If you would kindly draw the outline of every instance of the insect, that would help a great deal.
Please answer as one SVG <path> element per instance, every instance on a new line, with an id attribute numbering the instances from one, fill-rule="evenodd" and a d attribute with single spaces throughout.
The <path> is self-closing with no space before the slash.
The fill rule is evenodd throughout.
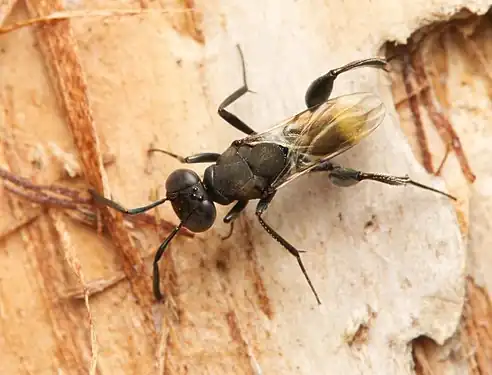
<path id="1" fill-rule="evenodd" d="M 385 115 L 385 107 L 378 97 L 370 93 L 356 93 L 329 99 L 334 82 L 339 75 L 359 67 L 386 68 L 387 61 L 379 58 L 372 58 L 355 61 L 322 75 L 311 83 L 305 95 L 307 109 L 279 123 L 266 131 L 258 133 L 226 108 L 248 92 L 244 59 L 241 49 L 237 46 L 241 60 L 243 84 L 223 101 L 218 108 L 218 114 L 233 127 L 247 135 L 243 138 L 235 141 L 222 153 L 205 152 L 185 157 L 164 150 L 152 149 L 164 153 L 185 164 L 200 163 L 214 163 L 205 169 L 203 180 L 193 171 L 188 169 L 177 169 L 169 175 L 166 181 L 166 197 L 143 207 L 127 209 L 114 201 L 103 197 L 92 190 L 94 200 L 127 214 L 138 214 L 151 209 L 169 200 L 180 222 L 159 247 L 153 261 L 153 289 L 156 300 L 162 299 L 160 288 L 158 263 L 170 243 L 182 226 L 194 232 L 204 232 L 212 226 L 216 219 L 215 203 L 222 205 L 235 204 L 222 220 L 226 223 L 232 223 L 245 208 L 250 200 L 259 200 L 256 207 L 256 216 L 263 229 L 295 257 L 302 272 L 318 303 L 322 303 L 301 259 L 300 252 L 265 221 L 263 216 L 279 189 L 304 174 L 318 172 L 327 172 L 334 184 L 341 186 L 350 186 L 364 180 L 370 180 L 392 185 L 412 185 L 441 194 L 453 199 L 451 195 L 415 181 L 406 176 L 402 177 L 376 173 L 368 173 L 343 167 L 333 163 L 329 160 L 357 144 L 377 128 Z"/>

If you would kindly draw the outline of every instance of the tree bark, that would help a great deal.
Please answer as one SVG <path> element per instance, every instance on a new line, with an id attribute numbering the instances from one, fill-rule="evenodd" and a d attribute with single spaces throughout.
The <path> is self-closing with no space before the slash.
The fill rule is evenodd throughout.
<path id="1" fill-rule="evenodd" d="M 148 203 L 150 192 L 161 187 L 170 173 L 182 165 L 165 155 L 147 156 L 151 145 L 184 156 L 203 151 L 222 152 L 234 140 L 244 136 L 216 115 L 218 103 L 241 85 L 241 66 L 235 45 L 239 43 L 244 53 L 249 86 L 253 92 L 232 105 L 230 110 L 259 132 L 304 109 L 304 94 L 311 80 L 354 59 L 377 56 L 386 41 L 404 42 L 418 27 L 447 19 L 463 6 L 480 15 L 487 10 L 483 2 L 362 1 L 176 2 L 170 5 L 131 4 L 146 9 L 138 14 L 109 14 L 95 10 L 114 7 L 111 3 L 84 2 L 84 16 L 39 23 L 0 35 L 2 167 L 6 184 L 1 196 L 0 307 L 0 356 L 3 373 L 196 374 L 410 374 L 425 355 L 425 345 L 412 352 L 412 340 L 425 335 L 440 345 L 448 342 L 460 325 L 467 282 L 465 229 L 469 201 L 464 189 L 445 176 L 451 192 L 459 196 L 461 204 L 454 206 L 448 199 L 410 186 L 400 188 L 369 182 L 345 189 L 333 187 L 325 174 L 302 177 L 279 191 L 265 216 L 269 223 L 304 253 L 303 260 L 323 303 L 318 306 L 294 259 L 258 225 L 252 203 L 238 220 L 232 238 L 221 240 L 229 229 L 221 220 L 228 207 L 219 207 L 216 225 L 206 233 L 178 235 L 161 262 L 162 288 L 166 294 L 165 304 L 154 303 L 151 291 L 151 263 L 155 249 L 178 221 L 170 207 L 164 205 L 145 223 L 132 221 L 104 208 L 99 217 L 88 199 L 87 188 L 92 187 L 130 208 Z M 360 91 L 374 92 L 384 100 L 388 115 L 375 133 L 336 160 L 342 165 L 365 171 L 404 175 L 445 190 L 443 181 L 422 169 L 399 125 L 389 74 L 361 68 L 337 79 L 333 97 Z M 18 2 L 2 25 L 50 14 L 62 6 L 55 0 Z M 27 182 L 39 185 L 56 184 L 71 188 L 69 199 L 77 208 L 69 210 L 60 207 L 60 194 L 42 205 L 31 202 L 44 196 Z M 8 190 L 29 191 L 30 202 Z M 28 178 L 28 182 L 6 181 L 13 175 Z M 14 2 L 3 2 L 0 9 L 11 9 Z M 203 174 L 203 165 L 186 166 Z M 458 173 L 460 167 L 453 165 L 447 173 Z"/>

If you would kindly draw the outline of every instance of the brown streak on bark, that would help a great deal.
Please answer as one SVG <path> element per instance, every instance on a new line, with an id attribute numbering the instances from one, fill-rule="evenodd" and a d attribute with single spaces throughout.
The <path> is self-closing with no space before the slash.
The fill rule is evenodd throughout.
<path id="1" fill-rule="evenodd" d="M 449 156 L 451 149 L 449 145 L 447 145 L 446 149 L 445 154 L 435 173 L 436 176 L 439 176 L 442 172 L 442 170 Z"/>
<path id="2" fill-rule="evenodd" d="M 422 91 L 427 90 L 431 88 L 428 86 L 424 87 L 418 87 L 415 91 L 408 94 L 404 97 L 395 101 L 395 106 L 398 111 L 402 106 L 405 106 L 409 104 L 409 100 L 412 98 L 416 98 L 420 95 Z"/>
<path id="3" fill-rule="evenodd" d="M 171 15 L 172 25 L 177 32 L 185 36 L 190 37 L 198 43 L 203 45 L 205 42 L 205 36 L 202 29 L 203 15 L 196 8 L 195 0 L 178 0 L 177 5 L 178 9 L 182 9 L 182 13 L 175 12 L 175 14 Z"/>
<path id="4" fill-rule="evenodd" d="M 109 189 L 105 188 L 104 179 L 103 163 L 91 110 L 87 85 L 77 51 L 76 43 L 68 20 L 62 20 L 41 26 L 37 29 L 40 46 L 58 91 L 73 138 L 81 160 L 83 173 L 89 184 L 97 190 L 107 195 Z M 117 248 L 122 254 L 124 272 L 128 278 L 133 292 L 141 304 L 143 316 L 143 328 L 148 338 L 155 344 L 156 337 L 151 312 L 153 298 L 150 286 L 150 279 L 144 267 L 142 258 L 131 242 L 128 232 L 124 227 L 121 217 L 112 213 L 108 207 L 102 207 L 101 211 Z M 48 14 L 63 7 L 58 0 L 47 0 L 42 2 L 28 1 L 27 5 L 31 16 L 35 17 Z"/>
<path id="5" fill-rule="evenodd" d="M 426 109 L 432 122 L 436 128 L 444 143 L 452 148 L 460 164 L 463 173 L 470 183 L 474 182 L 476 178 L 472 171 L 462 147 L 460 139 L 449 120 L 447 118 L 435 105 L 430 91 L 424 91 L 421 96 L 422 102 Z M 429 85 L 427 74 L 423 64 L 421 52 L 415 52 L 412 57 L 412 65 L 415 70 L 415 76 L 419 85 Z"/>
<path id="6" fill-rule="evenodd" d="M 402 71 L 405 90 L 409 97 L 408 99 L 411 112 L 413 117 L 417 135 L 417 138 L 420 150 L 424 168 L 430 173 L 434 171 L 432 163 L 432 158 L 430 153 L 424 128 L 420 113 L 419 103 L 418 103 L 421 92 L 415 90 L 411 81 L 410 74 L 410 61 L 407 52 L 406 50 L 403 59 L 403 67 Z"/>
<path id="7" fill-rule="evenodd" d="M 91 227 L 96 227 L 95 223 L 97 214 L 91 198 L 89 198 L 87 192 L 54 184 L 49 185 L 35 184 L 25 178 L 16 175 L 0 167 L 0 178 L 2 178 L 15 186 L 5 185 L 5 189 L 30 201 L 39 204 L 54 206 L 72 210 L 76 210 L 79 214 L 79 220 L 85 223 L 89 222 Z M 159 219 L 155 216 L 145 213 L 137 215 L 133 215 L 123 214 L 125 220 L 129 222 L 135 222 L 154 227 L 158 230 L 169 232 L 177 225 L 166 220 Z M 188 237 L 193 237 L 194 233 L 185 228 L 181 228 L 179 233 Z M 88 221 L 90 215 L 94 220 Z"/>
<path id="8" fill-rule="evenodd" d="M 91 309 L 89 302 L 89 293 L 86 285 L 85 278 L 80 261 L 77 256 L 61 213 L 53 209 L 48 210 L 48 215 L 51 220 L 57 241 L 63 252 L 64 258 L 76 276 L 83 289 L 84 299 L 87 311 L 87 318 L 89 326 L 91 342 L 91 352 L 92 356 L 89 373 L 90 375 L 94 375 L 97 370 L 97 361 L 99 348 Z"/>
<path id="9" fill-rule="evenodd" d="M 242 228 L 244 232 L 244 237 L 246 241 L 247 256 L 251 263 L 253 268 L 253 273 L 252 278 L 254 281 L 255 290 L 258 298 L 259 307 L 263 312 L 269 319 L 273 319 L 274 312 L 264 284 L 259 271 L 259 261 L 253 246 L 251 228 L 249 223 L 243 216 L 237 220 L 240 221 Z"/>
<path id="10" fill-rule="evenodd" d="M 469 375 L 484 375 L 492 373 L 492 306 L 488 291 L 484 288 L 477 285 L 470 275 L 466 280 L 467 299 L 463 308 L 463 313 L 460 325 L 460 329 L 444 351 L 432 339 L 422 336 L 412 341 L 415 368 L 417 375 L 431 375 L 444 373 L 450 364 L 455 366 L 466 365 Z M 443 353 L 447 354 L 444 358 Z"/>
<path id="11" fill-rule="evenodd" d="M 418 375 L 435 375 L 435 372 L 433 371 L 431 362 L 429 360 L 429 355 L 428 351 L 433 349 L 428 348 L 431 346 L 436 346 L 436 344 L 431 340 L 423 336 L 413 339 L 412 346 L 412 354 L 415 366 L 415 373 Z"/>
<path id="12" fill-rule="evenodd" d="M 21 237 L 24 241 L 29 260 L 34 260 L 33 270 L 39 287 L 37 291 L 42 303 L 46 305 L 47 313 L 56 347 L 56 354 L 52 366 L 69 371 L 80 374 L 85 374 L 85 341 L 75 334 L 83 321 L 78 314 L 78 309 L 65 303 L 60 303 L 57 285 L 66 281 L 59 265 L 56 249 L 58 247 L 50 229 L 49 218 L 45 220 L 39 220 L 33 225 L 21 230 Z M 14 108 L 10 91 L 7 89 L 5 104 L 5 128 L 7 132 L 13 133 L 12 129 L 15 125 Z M 9 168 L 18 171 L 21 159 L 14 148 L 10 143 L 5 143 L 5 154 Z M 25 206 L 22 202 L 15 202 L 14 207 L 14 214 L 18 217 L 26 217 Z"/>
<path id="13" fill-rule="evenodd" d="M 464 309 L 464 316 L 463 327 L 466 332 L 466 336 L 463 341 L 464 349 L 467 354 L 469 364 L 470 374 L 475 375 L 482 375 L 492 373 L 492 305 L 490 300 L 488 291 L 476 284 L 472 277 L 469 276 L 466 281 L 467 299 Z"/>
<path id="14" fill-rule="evenodd" d="M 32 223 L 41 215 L 41 210 L 36 210 L 34 211 L 30 211 L 25 214 L 23 218 L 11 224 L 0 232 L 0 241 L 15 233 Z"/>
<path id="15" fill-rule="evenodd" d="M 252 354 L 250 350 L 249 346 L 243 335 L 236 313 L 233 311 L 229 311 L 226 315 L 226 320 L 229 327 L 230 334 L 234 342 L 236 342 L 238 346 L 238 356 L 243 359 L 244 365 L 244 369 L 250 368 L 252 375 L 258 374 L 254 365 L 255 359 L 251 358 Z"/>
<path id="16" fill-rule="evenodd" d="M 429 84 L 438 102 L 445 110 L 449 109 L 451 105 L 448 92 L 449 70 L 449 64 L 448 51 L 445 38 L 446 33 L 440 33 L 433 38 L 433 44 L 430 44 L 429 54 L 432 54 L 432 58 L 428 63 L 428 72 Z"/>
<path id="17" fill-rule="evenodd" d="M 82 341 L 76 339 L 80 335 L 76 335 L 84 321 L 77 308 L 59 300 L 58 295 L 59 295 L 56 284 L 67 283 L 62 273 L 56 270 L 55 265 L 59 260 L 56 253 L 57 244 L 48 222 L 44 221 L 39 225 L 28 228 L 28 241 L 32 247 L 32 251 L 36 260 L 38 270 L 42 280 L 40 287 L 41 292 L 49 317 L 50 323 L 56 343 L 55 354 L 58 360 L 59 366 L 65 367 L 66 372 L 75 370 L 75 373 L 82 374 L 86 373 L 86 365 L 85 358 L 88 345 L 87 339 Z"/>
<path id="18" fill-rule="evenodd" d="M 0 27 L 4 22 L 10 14 L 17 1 L 18 0 L 8 0 L 4 1 L 0 1 Z"/>

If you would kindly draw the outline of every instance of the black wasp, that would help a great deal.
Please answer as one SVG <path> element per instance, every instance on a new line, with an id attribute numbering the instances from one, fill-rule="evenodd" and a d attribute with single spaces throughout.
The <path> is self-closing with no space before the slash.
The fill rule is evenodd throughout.
<path id="1" fill-rule="evenodd" d="M 206 152 L 184 157 L 162 150 L 157 150 L 175 158 L 183 163 L 215 163 L 205 169 L 203 181 L 193 170 L 179 169 L 171 173 L 166 181 L 166 197 L 143 207 L 127 209 L 115 202 L 92 192 L 95 200 L 126 214 L 137 214 L 151 209 L 169 200 L 181 222 L 158 248 L 153 264 L 153 287 L 155 298 L 161 299 L 158 262 L 168 246 L 181 227 L 185 227 L 194 232 L 204 232 L 212 226 L 216 218 L 215 203 L 226 205 L 236 202 L 223 220 L 231 224 L 245 208 L 250 200 L 259 199 L 256 209 L 256 215 L 261 226 L 276 240 L 295 257 L 318 303 L 321 302 L 302 262 L 299 251 L 271 227 L 262 217 L 278 190 L 299 176 L 313 172 L 327 172 L 334 184 L 341 186 L 351 186 L 363 180 L 372 180 L 391 185 L 404 185 L 409 184 L 445 195 L 451 199 L 455 198 L 441 191 L 414 181 L 407 176 L 402 177 L 373 173 L 368 173 L 342 167 L 330 162 L 332 158 L 351 148 L 376 129 L 385 115 L 385 107 L 378 97 L 370 93 L 357 93 L 329 99 L 335 79 L 342 73 L 361 67 L 386 68 L 388 60 L 372 58 L 355 61 L 336 69 L 331 70 L 311 83 L 305 95 L 307 109 L 283 121 L 262 133 L 257 133 L 235 115 L 226 110 L 228 106 L 248 92 L 244 60 L 241 49 L 237 45 L 242 65 L 243 85 L 224 100 L 218 108 L 218 114 L 231 125 L 248 136 L 232 142 L 231 146 L 222 154 Z"/>

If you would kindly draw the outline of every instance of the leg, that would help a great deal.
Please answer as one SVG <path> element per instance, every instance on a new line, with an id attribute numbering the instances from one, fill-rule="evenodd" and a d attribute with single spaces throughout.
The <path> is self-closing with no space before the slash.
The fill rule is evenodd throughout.
<path id="1" fill-rule="evenodd" d="M 238 201 L 226 215 L 223 219 L 224 223 L 229 223 L 234 221 L 245 208 L 247 205 L 249 201 L 245 200 L 247 201 Z"/>
<path id="2" fill-rule="evenodd" d="M 456 200 L 456 198 L 444 192 L 412 180 L 409 176 L 404 176 L 402 177 L 376 173 L 368 173 L 346 168 L 326 162 L 313 169 L 313 171 L 328 171 L 331 179 L 334 184 L 343 187 L 355 185 L 357 183 L 364 180 L 370 180 L 379 182 L 390 185 L 400 186 L 411 185 L 443 195 L 453 200 Z"/>
<path id="3" fill-rule="evenodd" d="M 242 52 L 238 44 L 237 46 L 240 56 L 242 67 L 243 85 L 238 89 L 231 94 L 219 105 L 218 110 L 218 114 L 226 121 L 231 125 L 240 131 L 248 135 L 255 134 L 257 133 L 235 115 L 226 110 L 225 108 L 237 100 L 248 92 L 251 92 L 248 87 L 246 79 L 246 73 L 244 59 Z"/>
<path id="4" fill-rule="evenodd" d="M 234 221 L 232 221 L 231 223 L 230 221 L 230 226 L 229 233 L 225 236 L 219 237 L 223 240 L 226 240 L 230 238 L 232 236 L 234 228 Z"/>
<path id="5" fill-rule="evenodd" d="M 153 263 L 153 292 L 155 297 L 159 302 L 163 298 L 162 294 L 160 290 L 160 279 L 159 268 L 158 263 L 165 251 L 170 242 L 179 231 L 183 225 L 184 222 L 181 222 L 171 233 L 159 247 L 155 255 Z"/>
<path id="6" fill-rule="evenodd" d="M 294 256 L 295 256 L 302 271 L 318 303 L 318 304 L 322 304 L 315 289 L 309 277 L 300 257 L 300 251 L 290 244 L 263 220 L 261 216 L 265 212 L 275 193 L 273 193 L 268 197 L 260 200 L 257 206 L 256 210 L 256 214 L 259 221 L 262 226 L 266 231 L 270 235 Z"/>
<path id="7" fill-rule="evenodd" d="M 247 205 L 249 201 L 238 201 L 227 214 L 223 219 L 224 223 L 230 223 L 230 230 L 228 234 L 224 237 L 222 237 L 222 241 L 228 239 L 232 235 L 234 227 L 234 221 L 245 208 Z"/>
<path id="8" fill-rule="evenodd" d="M 370 58 L 368 59 L 358 60 L 347 64 L 339 68 L 331 70 L 329 72 L 313 81 L 308 88 L 305 95 L 305 102 L 308 108 L 318 105 L 326 101 L 330 97 L 333 87 L 335 79 L 341 74 L 356 68 L 363 67 L 371 67 L 380 69 L 384 69 L 387 65 L 387 61 L 380 58 Z"/>
<path id="9" fill-rule="evenodd" d="M 125 214 L 134 215 L 142 213 L 151 209 L 167 201 L 167 198 L 160 199 L 148 205 L 132 209 L 127 209 L 122 206 L 114 201 L 106 198 L 100 195 L 96 192 L 91 189 L 89 191 L 95 201 L 100 204 L 108 206 L 120 212 Z"/>
<path id="10" fill-rule="evenodd" d="M 219 158 L 221 154 L 208 152 L 204 153 L 195 154 L 187 157 L 183 157 L 178 155 L 161 149 L 152 148 L 148 150 L 149 153 L 156 152 L 160 152 L 172 157 L 176 159 L 182 163 L 190 164 L 197 163 L 204 163 L 215 162 Z"/>

